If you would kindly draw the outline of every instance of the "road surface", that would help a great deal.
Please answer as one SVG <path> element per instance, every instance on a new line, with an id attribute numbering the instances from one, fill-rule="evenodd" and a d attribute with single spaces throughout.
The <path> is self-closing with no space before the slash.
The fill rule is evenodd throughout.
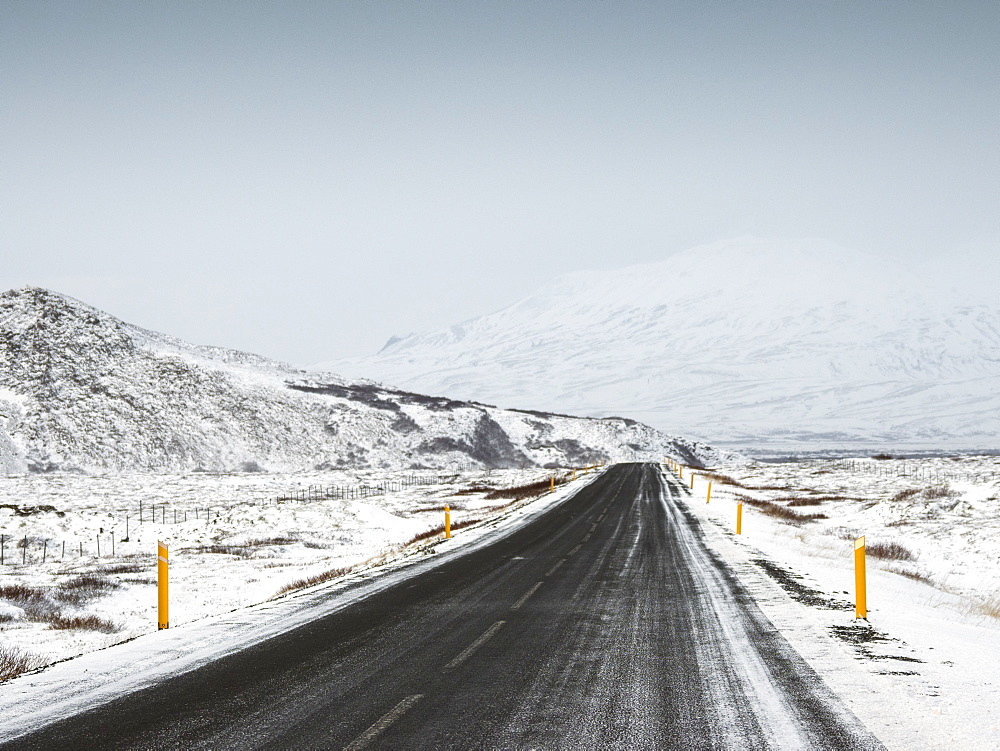
<path id="1" fill-rule="evenodd" d="M 23 749 L 448 749 L 882 749 L 880 745 L 771 626 L 728 568 L 705 545 L 697 522 L 676 499 L 687 490 L 653 464 L 615 465 L 563 503 L 489 547 L 446 560 L 439 566 L 334 614 L 183 675 L 47 727 L 2 746 Z"/>

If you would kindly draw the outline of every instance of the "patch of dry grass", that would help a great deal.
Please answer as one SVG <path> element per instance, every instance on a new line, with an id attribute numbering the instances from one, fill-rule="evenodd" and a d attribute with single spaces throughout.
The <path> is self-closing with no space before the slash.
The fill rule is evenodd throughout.
<path id="1" fill-rule="evenodd" d="M 549 491 L 552 484 L 550 480 L 546 479 L 541 481 L 515 487 L 494 489 L 485 495 L 485 500 L 496 500 L 500 499 L 515 500 L 520 500 L 531 497 L 541 495 Z M 562 485 L 569 481 L 568 476 L 564 475 L 555 477 L 555 485 Z"/>
<path id="2" fill-rule="evenodd" d="M 915 560 L 915 556 L 908 548 L 896 542 L 878 542 L 866 543 L 866 554 L 884 560 L 909 561 Z"/>
<path id="3" fill-rule="evenodd" d="M 698 473 L 701 477 L 706 478 L 718 484 L 723 484 L 741 488 L 747 488 L 744 484 L 730 476 L 714 472 L 705 472 L 703 471 Z"/>
<path id="4" fill-rule="evenodd" d="M 279 589 L 275 596 L 279 596 L 297 590 L 329 581 L 333 579 L 341 577 L 351 572 L 355 568 L 352 566 L 332 569 L 309 577 L 296 580 L 287 584 Z"/>
<path id="5" fill-rule="evenodd" d="M 97 574 L 83 574 L 70 580 L 63 582 L 53 591 L 52 595 L 57 601 L 79 607 L 92 599 L 103 596 L 122 587 L 119 583 L 113 579 Z"/>
<path id="6" fill-rule="evenodd" d="M 0 644 L 0 682 L 44 666 L 47 662 L 44 658 L 30 653 L 24 652 L 10 645 Z"/>
<path id="7" fill-rule="evenodd" d="M 803 523 L 827 518 L 826 514 L 800 514 L 784 506 L 769 500 L 762 500 L 740 495 L 736 497 L 745 504 L 754 508 L 764 514 L 781 520 L 796 523 Z"/>
<path id="8" fill-rule="evenodd" d="M 900 566 L 885 566 L 882 570 L 902 576 L 906 578 L 926 584 L 933 585 L 933 581 L 927 576 L 917 571 Z"/>
<path id="9" fill-rule="evenodd" d="M 445 528 L 443 524 L 417 534 L 409 540 L 399 547 L 405 547 L 432 538 L 443 535 Z M 483 520 L 480 518 L 470 518 L 454 522 L 449 526 L 452 532 L 475 524 Z"/>
<path id="10" fill-rule="evenodd" d="M 96 631 L 108 634 L 115 633 L 121 630 L 121 626 L 117 624 L 94 615 L 88 614 L 89 615 L 71 616 L 67 617 L 61 616 L 57 616 L 50 620 L 49 629 L 68 630 L 85 630 Z"/>
<path id="11" fill-rule="evenodd" d="M 23 610 L 27 619 L 33 621 L 48 621 L 61 614 L 61 606 L 51 598 L 46 590 L 42 588 L 19 584 L 0 586 L 0 597 Z"/>
<path id="12" fill-rule="evenodd" d="M 464 489 L 459 490 L 451 495 L 459 496 L 493 492 L 496 488 L 485 485 L 477 484 Z"/>
<path id="13" fill-rule="evenodd" d="M 996 619 L 1000 619 L 1000 592 L 995 592 L 983 599 L 974 601 L 970 607 L 970 611 L 976 614 Z"/>

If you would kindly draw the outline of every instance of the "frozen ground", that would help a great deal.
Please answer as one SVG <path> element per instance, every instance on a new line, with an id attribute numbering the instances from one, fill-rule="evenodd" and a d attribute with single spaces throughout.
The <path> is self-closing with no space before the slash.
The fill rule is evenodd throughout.
<path id="1" fill-rule="evenodd" d="M 770 619 L 890 749 L 1000 749 L 1000 673 L 995 660 L 1000 651 L 1000 461 L 995 456 L 907 460 L 842 462 L 829 460 L 724 467 L 716 470 L 740 485 L 713 480 L 711 503 L 706 505 L 707 477 L 697 475 L 690 506 L 705 522 L 711 544 L 732 564 Z M 863 533 L 870 553 L 878 549 L 897 558 L 868 557 L 868 625 L 854 620 L 853 540 Z M 743 535 L 734 535 L 736 502 L 743 496 L 803 514 L 822 514 L 828 518 L 804 522 L 784 521 L 744 502 Z"/>
<path id="2" fill-rule="evenodd" d="M 443 507 L 450 504 L 453 524 L 500 515 L 509 500 L 485 500 L 486 492 L 463 492 L 475 488 L 505 488 L 547 479 L 554 471 L 535 469 L 458 472 L 328 472 L 281 474 L 80 476 L 71 474 L 0 476 L 0 531 L 4 536 L 4 565 L 0 567 L 0 646 L 24 653 L 37 665 L 57 661 L 157 630 L 155 544 L 162 539 L 171 547 L 171 625 L 180 625 L 268 600 L 284 587 L 316 574 L 396 557 L 406 542 L 443 524 Z M 352 496 L 333 500 L 275 502 L 276 498 L 322 486 L 343 488 Z M 146 522 L 137 521 L 140 497 Z M 387 483 L 385 494 L 368 495 Z M 101 542 L 101 557 L 96 557 L 98 538 Z"/>
<path id="3" fill-rule="evenodd" d="M 40 654 L 51 662 L 143 634 L 148 635 L 106 653 L 95 653 L 10 683 L 1 704 L 29 724 L 52 714 L 55 688 L 64 688 L 63 713 L 94 701 L 94 671 L 103 671 L 114 691 L 139 687 L 178 668 L 178 660 L 209 660 L 335 605 L 302 594 L 246 610 L 295 580 L 332 569 L 400 556 L 399 545 L 440 524 L 443 504 L 453 505 L 455 521 L 482 516 L 501 501 L 485 501 L 483 493 L 454 494 L 473 487 L 519 485 L 548 476 L 544 469 L 462 473 L 347 473 L 92 477 L 65 475 L 0 477 L 0 506 L 53 506 L 24 517 L 1 507 L 0 529 L 10 536 L 48 537 L 61 554 L 60 537 L 89 539 L 115 523 L 116 558 L 95 559 L 91 553 L 29 564 L 8 563 L 0 571 L 0 587 L 20 584 L 46 589 L 65 617 L 92 615 L 121 625 L 122 630 L 108 634 L 80 628 L 54 629 L 45 620 L 32 620 L 13 599 L 0 607 L 1 644 Z M 697 475 L 689 506 L 704 521 L 710 545 L 731 564 L 772 622 L 889 749 L 1000 749 L 999 692 L 996 659 L 1000 644 L 1000 458 L 816 461 L 716 467 L 711 504 L 705 504 L 706 473 Z M 273 498 L 311 485 L 368 486 L 407 478 L 428 482 L 373 497 L 274 505 Z M 172 543 L 172 623 L 188 627 L 155 634 L 154 543 L 159 537 Z M 853 619 L 853 539 L 864 533 L 870 549 L 897 544 L 896 559 L 868 558 L 868 624 Z M 167 519 L 188 510 L 189 522 L 130 525 L 129 543 L 123 543 L 122 517 L 140 495 L 146 504 L 167 504 Z M 746 502 L 742 536 L 733 535 L 735 505 L 740 496 L 802 514 L 822 514 L 827 518 L 797 522 L 770 516 Z M 91 592 L 78 606 L 58 596 L 68 583 L 95 572 L 121 587 Z M 541 500 L 491 516 L 513 522 L 572 491 L 573 485 Z M 451 545 L 485 542 L 483 527 L 460 531 Z M 407 573 L 389 565 L 384 575 L 360 574 L 372 587 Z M 194 507 L 219 510 L 211 521 L 190 519 Z"/>

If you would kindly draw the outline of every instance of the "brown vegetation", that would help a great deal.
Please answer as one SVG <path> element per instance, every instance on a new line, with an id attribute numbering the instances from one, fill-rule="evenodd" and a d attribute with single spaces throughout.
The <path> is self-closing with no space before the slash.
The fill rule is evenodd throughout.
<path id="1" fill-rule="evenodd" d="M 786 507 L 772 501 L 757 499 L 741 495 L 736 497 L 745 504 L 751 506 L 762 513 L 769 516 L 794 523 L 802 523 L 827 518 L 826 514 L 800 514 Z"/>
<path id="2" fill-rule="evenodd" d="M 6 680 L 41 667 L 47 662 L 38 656 L 23 652 L 12 646 L 0 644 L 0 681 Z"/>
<path id="3" fill-rule="evenodd" d="M 887 560 L 911 561 L 916 558 L 911 551 L 899 543 L 893 542 L 875 542 L 866 544 L 866 554 L 880 559 Z"/>
<path id="4" fill-rule="evenodd" d="M 60 615 L 51 619 L 49 627 L 51 629 L 69 630 L 74 629 L 97 631 L 103 633 L 115 633 L 121 630 L 121 626 L 117 624 L 94 615 L 88 615 L 64 617 Z"/>

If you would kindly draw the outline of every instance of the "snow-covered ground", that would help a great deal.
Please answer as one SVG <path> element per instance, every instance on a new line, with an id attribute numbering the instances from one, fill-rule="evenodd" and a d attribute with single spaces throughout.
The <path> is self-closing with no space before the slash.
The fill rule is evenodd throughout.
<path id="1" fill-rule="evenodd" d="M 54 629 L 44 620 L 31 621 L 12 598 L 0 605 L 0 644 L 59 660 L 145 634 L 110 652 L 91 654 L 10 683 L 0 707 L 18 713 L 24 726 L 95 701 L 95 670 L 109 677 L 105 692 L 133 690 L 184 665 L 196 665 L 347 602 L 317 599 L 304 590 L 295 596 L 270 600 L 283 586 L 314 574 L 355 565 L 363 573 L 350 575 L 372 587 L 406 573 L 391 562 L 413 559 L 415 548 L 399 549 L 404 542 L 441 524 L 443 505 L 452 505 L 454 521 L 490 516 L 490 523 L 462 530 L 440 550 L 484 543 L 496 524 L 520 523 L 583 483 L 571 483 L 552 494 L 501 511 L 485 511 L 505 501 L 486 501 L 482 492 L 455 495 L 473 487 L 519 485 L 548 477 L 545 469 L 450 473 L 444 472 L 106 476 L 34 475 L 0 478 L 0 528 L 12 536 L 48 536 L 61 555 L 60 537 L 89 538 L 115 524 L 116 558 L 94 559 L 93 554 L 21 566 L 19 548 L 16 563 L 0 567 L 0 587 L 23 585 L 44 589 L 65 617 L 92 615 L 121 625 L 122 630 L 108 634 L 80 628 Z M 850 707 L 892 749 L 1000 749 L 1000 688 L 995 658 L 1000 651 L 1000 460 L 995 456 L 884 461 L 817 460 L 776 464 L 737 464 L 715 467 L 711 503 L 706 504 L 706 472 L 698 471 L 688 505 L 704 523 L 709 544 L 730 563 L 772 622 Z M 868 558 L 868 625 L 853 619 L 853 540 L 864 533 L 870 550 L 894 543 L 909 552 L 910 560 Z M 312 486 L 370 486 L 407 479 L 425 482 L 365 498 L 274 504 L 274 497 Z M 172 544 L 172 624 L 186 627 L 156 634 L 155 540 Z M 122 515 L 137 498 L 188 514 L 188 522 L 130 525 L 128 543 L 123 543 Z M 742 536 L 734 536 L 735 505 L 741 496 L 824 518 L 796 524 L 767 515 L 745 502 Z M 90 592 L 77 607 L 59 595 L 87 573 L 117 582 L 120 587 Z M 4 506 L 55 508 L 20 517 Z M 210 521 L 191 518 L 194 507 L 217 510 Z"/>
<path id="2" fill-rule="evenodd" d="M 706 524 L 709 542 L 732 565 L 771 620 L 875 734 L 892 749 L 1000 749 L 1000 672 L 995 661 L 1000 652 L 1000 460 L 993 456 L 850 462 L 830 460 L 732 466 L 716 469 L 746 487 L 713 480 L 711 502 L 706 505 L 708 479 L 697 475 L 689 506 Z M 864 534 L 870 553 L 867 558 L 868 624 L 854 620 L 854 539 Z M 772 502 L 791 511 L 828 517 L 802 523 L 783 521 L 744 502 L 742 536 L 734 535 L 736 505 L 741 496 Z M 895 543 L 899 559 L 880 559 L 871 554 L 880 545 L 888 552 Z"/>
<path id="3" fill-rule="evenodd" d="M 171 557 L 170 622 L 176 626 L 266 601 L 288 585 L 328 571 L 374 564 L 403 554 L 401 548 L 416 536 L 443 525 L 443 506 L 450 505 L 452 524 L 509 514 L 508 499 L 487 500 L 482 489 L 518 486 L 550 478 L 552 469 L 451 472 L 425 470 L 394 473 L 355 471 L 278 474 L 84 476 L 68 474 L 0 476 L 0 531 L 4 536 L 4 565 L 0 567 L 0 646 L 27 653 L 40 664 L 61 660 L 157 630 L 156 541 L 168 542 Z M 322 487 L 348 490 L 349 497 L 325 500 L 275 502 L 276 498 Z M 142 499 L 145 522 L 137 521 L 138 499 Z M 97 617 L 87 628 L 73 618 Z M 382 494 L 369 495 L 384 484 L 390 488 Z M 96 557 L 98 537 L 101 541 L 101 557 Z M 18 546 L 27 537 L 28 550 Z"/>

